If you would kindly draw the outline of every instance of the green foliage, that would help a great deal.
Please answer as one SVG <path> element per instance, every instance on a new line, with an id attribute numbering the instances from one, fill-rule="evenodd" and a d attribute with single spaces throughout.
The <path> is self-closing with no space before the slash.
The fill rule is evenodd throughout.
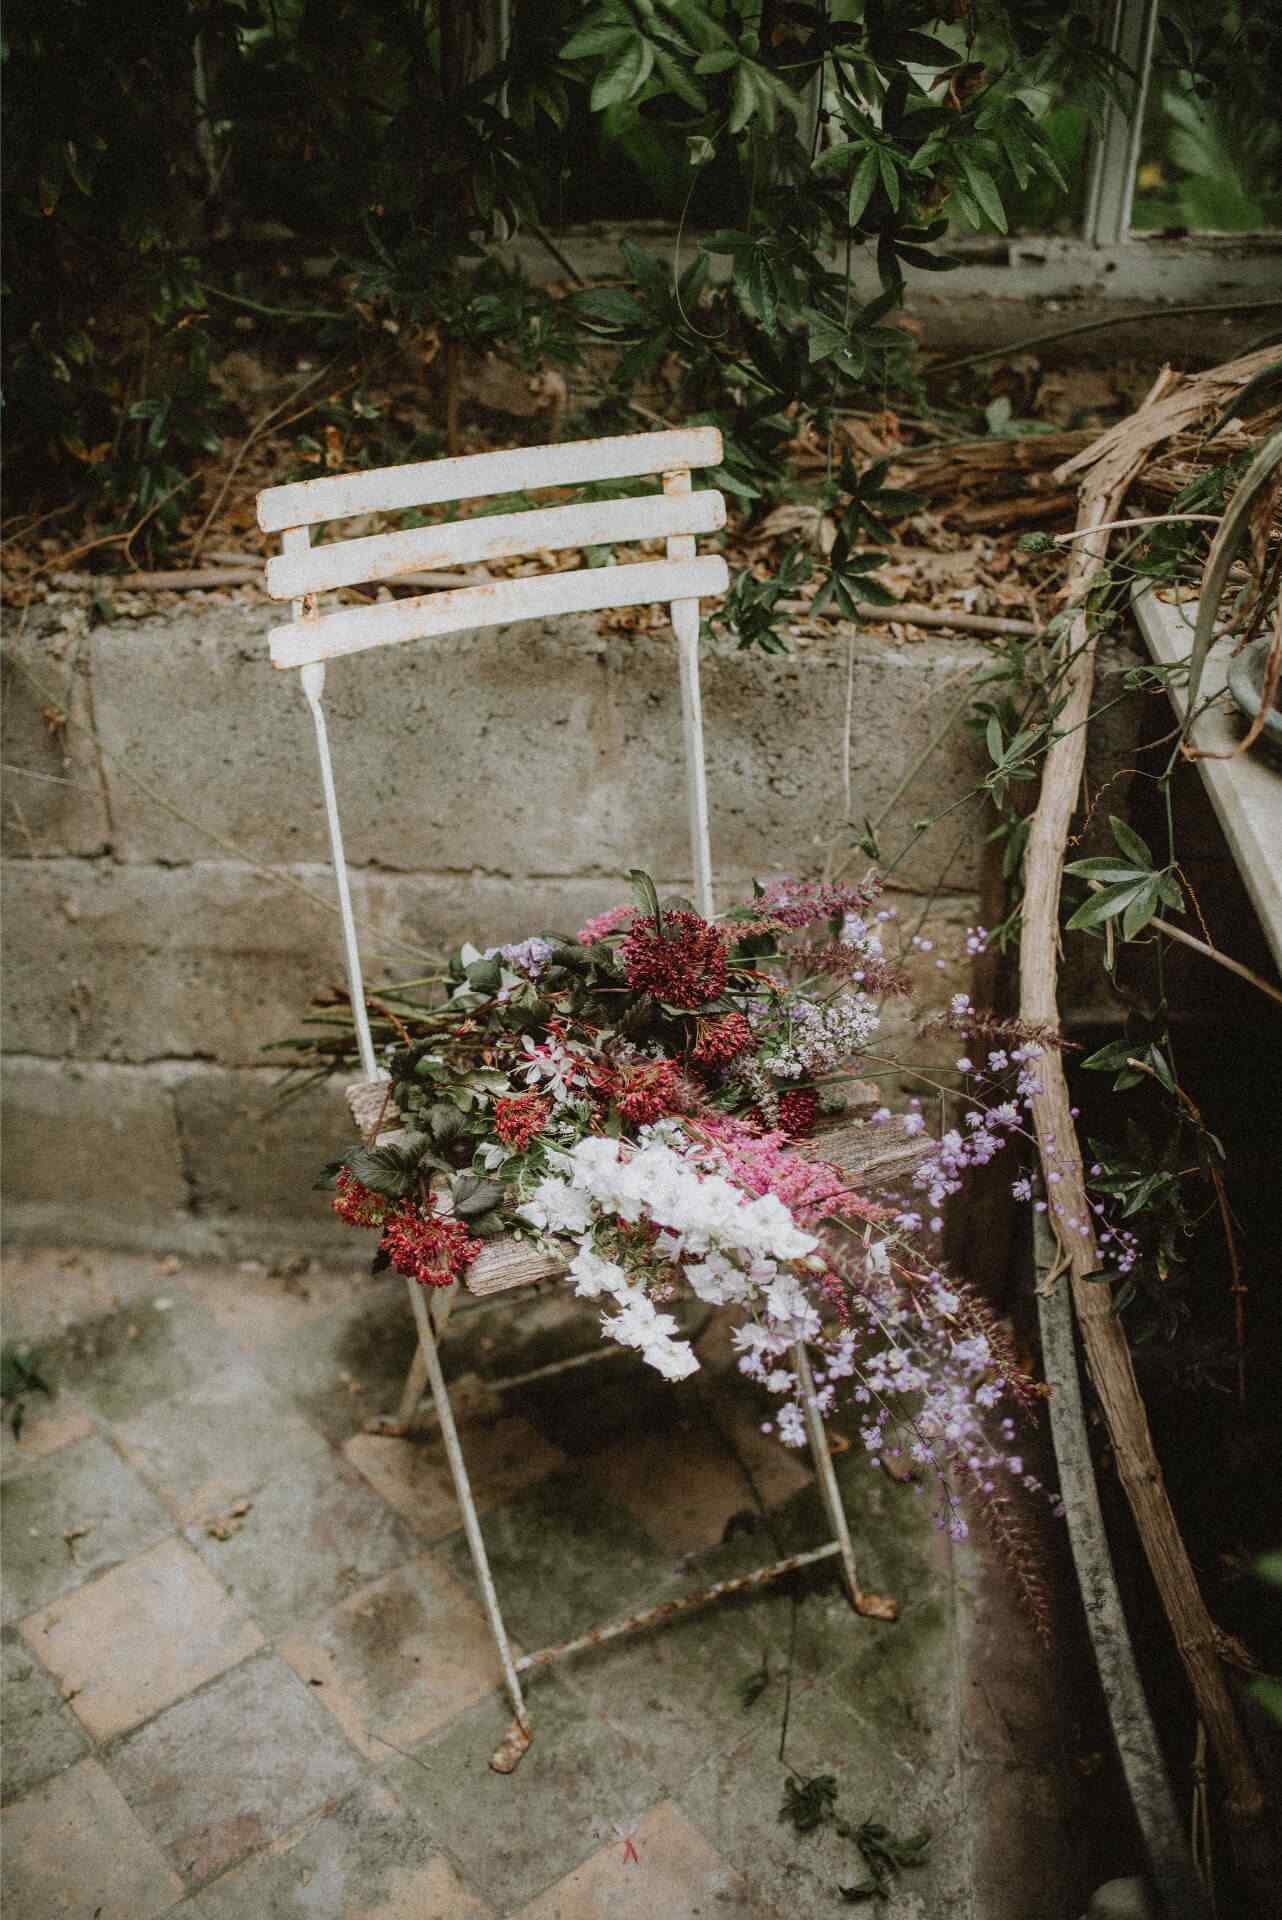
<path id="1" fill-rule="evenodd" d="M 779 1811 L 779 1820 L 792 1826 L 798 1834 L 808 1834 L 828 1825 L 841 1837 L 853 1842 L 860 1854 L 868 1876 L 859 1882 L 837 1889 L 844 1904 L 856 1904 L 870 1898 L 889 1899 L 895 1879 L 901 1871 L 924 1864 L 931 1840 L 928 1830 L 902 1837 L 878 1821 L 867 1821 L 854 1826 L 837 1816 L 837 1783 L 834 1776 L 825 1774 L 807 1778 L 792 1774 L 784 1780 L 784 1799 Z"/>
<path id="2" fill-rule="evenodd" d="M 1065 872 L 1092 882 L 1095 889 L 1066 922 L 1069 930 L 1096 929 L 1117 920 L 1123 940 L 1135 940 L 1163 906 L 1178 913 L 1184 910 L 1184 898 L 1171 867 L 1156 869 L 1149 847 L 1124 821 L 1110 815 L 1110 826 L 1120 855 L 1082 860 L 1066 864 Z"/>
<path id="3" fill-rule="evenodd" d="M 25 1422 L 26 1399 L 33 1392 L 39 1392 L 50 1398 L 52 1390 L 39 1371 L 39 1355 L 28 1346 L 10 1341 L 0 1346 L 0 1399 L 9 1404 L 9 1423 L 15 1439 L 19 1439 Z"/>

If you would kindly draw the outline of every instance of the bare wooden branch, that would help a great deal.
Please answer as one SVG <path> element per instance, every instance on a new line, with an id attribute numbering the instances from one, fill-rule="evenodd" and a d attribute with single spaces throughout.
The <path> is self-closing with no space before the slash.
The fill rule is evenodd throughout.
<path id="1" fill-rule="evenodd" d="M 1058 1274 L 1067 1271 L 1091 1377 L 1104 1412 L 1120 1477 L 1197 1706 L 1226 1785 L 1228 1808 L 1244 1868 L 1250 1872 L 1266 1806 L 1256 1769 L 1236 1718 L 1218 1656 L 1214 1630 L 1167 1494 L 1122 1323 L 1113 1310 L 1108 1290 L 1088 1280 L 1101 1266 L 1062 1060 L 1049 1049 L 1038 1063 L 1039 1090 L 1031 1103 L 1040 1156 L 1055 1200 L 1049 1218 L 1060 1248 Z M 1183 384 L 1165 369 L 1139 412 L 1061 470 L 1059 478 L 1088 469 L 1079 507 L 1079 529 L 1093 534 L 1075 545 L 1070 562 L 1070 599 L 1080 607 L 1071 627 L 1056 738 L 1048 752 L 1025 858 L 1020 967 L 1020 1018 L 1031 1025 L 1057 1023 L 1059 908 L 1064 852 L 1082 775 L 1095 668 L 1095 635 L 1081 603 L 1105 561 L 1108 537 L 1098 529 L 1118 514 L 1128 487 L 1150 448 L 1215 404 L 1259 369 L 1263 356 L 1257 354 Z"/>

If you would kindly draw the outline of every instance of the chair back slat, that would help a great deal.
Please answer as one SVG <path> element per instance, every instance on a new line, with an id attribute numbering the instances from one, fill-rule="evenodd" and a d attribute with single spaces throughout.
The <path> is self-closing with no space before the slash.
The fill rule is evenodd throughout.
<path id="1" fill-rule="evenodd" d="M 262 492 L 258 498 L 259 526 L 267 533 L 373 512 L 393 512 L 491 495 L 654 475 L 680 467 L 695 468 L 718 465 L 722 458 L 722 438 L 716 427 L 698 427 L 456 457 L 294 483 Z"/>
<path id="2" fill-rule="evenodd" d="M 568 505 L 510 514 L 488 515 L 388 534 L 334 542 L 272 557 L 267 564 L 267 589 L 272 598 L 283 599 L 395 578 L 408 572 L 458 567 L 535 552 L 713 532 L 725 527 L 725 497 L 711 489 L 679 495 L 658 494 Z"/>
<path id="3" fill-rule="evenodd" d="M 326 615 L 306 614 L 270 634 L 272 664 L 278 668 L 293 668 L 379 647 L 505 623 L 646 603 L 692 601 L 725 593 L 729 579 L 726 562 L 718 554 L 673 562 L 660 560 L 502 580 L 358 608 L 344 607 Z"/>

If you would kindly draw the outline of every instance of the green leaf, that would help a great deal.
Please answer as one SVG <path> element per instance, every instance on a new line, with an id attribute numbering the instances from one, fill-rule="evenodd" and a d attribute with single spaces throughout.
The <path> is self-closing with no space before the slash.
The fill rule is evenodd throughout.
<path id="1" fill-rule="evenodd" d="M 1159 1081 L 1166 1090 L 1174 1096 L 1177 1092 L 1177 1086 L 1173 1071 L 1162 1049 L 1153 1043 L 1146 1050 L 1144 1057 L 1152 1068 Z"/>
<path id="2" fill-rule="evenodd" d="M 655 62 L 657 70 L 668 90 L 699 112 L 705 111 L 706 103 L 704 97 L 680 63 L 660 48 L 655 48 Z"/>
<path id="3" fill-rule="evenodd" d="M 743 130 L 761 105 L 763 119 L 773 119 L 773 113 L 767 114 L 765 110 L 768 95 L 759 100 L 752 65 L 747 61 L 741 61 L 735 72 L 728 129 L 732 136 Z"/>
<path id="4" fill-rule="evenodd" d="M 929 35 L 913 30 L 903 30 L 895 34 L 892 45 L 895 58 L 910 64 L 935 68 L 951 68 L 959 64 L 961 56 L 945 43 Z"/>
<path id="5" fill-rule="evenodd" d="M 865 152 L 869 147 L 869 141 L 862 139 L 840 142 L 822 150 L 815 158 L 811 169 L 815 173 L 824 173 L 842 168 L 852 154 Z"/>
<path id="6" fill-rule="evenodd" d="M 601 25 L 582 29 L 560 48 L 560 57 L 566 59 L 577 59 L 607 53 L 626 44 L 632 37 L 632 29 L 620 23 L 616 25 Z"/>
<path id="7" fill-rule="evenodd" d="M 1110 816 L 1110 825 L 1116 844 L 1129 859 L 1148 871 L 1153 869 L 1153 857 L 1145 841 L 1117 816 Z"/>
<path id="8" fill-rule="evenodd" d="M 967 154 L 961 152 L 960 161 L 970 190 L 979 206 L 1001 233 L 1008 232 L 1008 223 L 1000 192 L 991 174 L 974 163 Z"/>
<path id="9" fill-rule="evenodd" d="M 1162 902 L 1174 911 L 1183 913 L 1185 904 L 1181 888 L 1169 872 L 1164 872 L 1158 878 L 1158 888 Z"/>
<path id="10" fill-rule="evenodd" d="M 776 328 L 778 305 L 778 285 L 772 260 L 764 248 L 756 248 L 750 256 L 743 271 L 736 275 L 736 286 L 740 288 L 750 310 L 756 314 L 766 332 L 772 334 Z"/>
<path id="11" fill-rule="evenodd" d="M 1146 879 L 1152 870 L 1147 866 L 1136 867 L 1127 865 L 1114 857 L 1106 856 L 1066 863 L 1064 872 L 1080 877 L 1108 881 L 1116 884 L 1124 881 Z"/>
<path id="12" fill-rule="evenodd" d="M 1139 895 L 1147 889 L 1149 883 L 1147 879 L 1093 893 L 1066 922 L 1068 930 L 1090 929 L 1123 913 Z"/>
<path id="13" fill-rule="evenodd" d="M 898 211 L 901 197 L 898 169 L 893 156 L 885 147 L 876 150 L 882 185 L 893 210 Z"/>
<path id="14" fill-rule="evenodd" d="M 1135 939 L 1156 913 L 1159 902 L 1159 890 L 1157 878 L 1153 877 L 1145 882 L 1135 897 L 1125 907 L 1122 922 L 1122 935 L 1125 940 Z"/>
<path id="15" fill-rule="evenodd" d="M 459 1218 L 469 1221 L 479 1218 L 499 1206 L 503 1199 L 503 1189 L 495 1183 L 477 1179 L 475 1175 L 466 1174 L 459 1177 L 453 1184 L 454 1211 Z"/>
<path id="16" fill-rule="evenodd" d="M 856 168 L 851 183 L 848 206 L 848 222 L 851 227 L 856 227 L 866 208 L 875 186 L 878 174 L 878 154 L 876 149 L 869 147 Z"/>
<path id="17" fill-rule="evenodd" d="M 621 57 L 615 65 L 598 75 L 591 92 L 590 103 L 592 111 L 599 112 L 609 106 L 627 101 L 640 91 L 649 77 L 654 65 L 654 48 L 639 34 L 632 36 Z"/>
<path id="18" fill-rule="evenodd" d="M 632 886 L 634 895 L 644 915 L 654 920 L 657 932 L 662 930 L 661 908 L 653 879 L 642 869 L 631 869 L 627 876 Z"/>

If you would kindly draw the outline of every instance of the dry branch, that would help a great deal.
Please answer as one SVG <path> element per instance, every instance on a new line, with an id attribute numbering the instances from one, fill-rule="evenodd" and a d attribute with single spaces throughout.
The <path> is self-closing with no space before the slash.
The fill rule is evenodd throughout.
<path id="1" fill-rule="evenodd" d="M 1052 1050 L 1039 1060 L 1040 1089 L 1032 1103 L 1041 1162 L 1057 1202 L 1049 1217 L 1060 1249 L 1057 1274 L 1067 1271 L 1089 1371 L 1104 1412 L 1121 1479 L 1161 1601 L 1226 1788 L 1227 1808 L 1240 1865 L 1254 1881 L 1260 1878 L 1259 1854 L 1270 1846 L 1264 1827 L 1265 1801 L 1253 1759 L 1237 1721 L 1217 1652 L 1216 1635 L 1168 1497 L 1132 1363 L 1128 1340 L 1106 1289 L 1088 1280 L 1101 1266 L 1063 1064 Z M 1065 701 L 1045 767 L 1026 852 L 1020 962 L 1020 1017 L 1029 1024 L 1056 1022 L 1060 891 L 1065 848 L 1082 776 L 1095 667 L 1095 638 L 1082 600 L 1106 559 L 1108 536 L 1098 532 L 1074 545 L 1069 574 L 1069 602 L 1079 607 L 1067 641 L 1071 659 L 1062 684 Z M 1221 405 L 1268 361 L 1259 353 L 1181 384 L 1165 369 L 1140 411 L 1059 469 L 1057 480 L 1086 472 L 1077 515 L 1083 531 L 1117 517 L 1128 488 L 1152 447 Z"/>

